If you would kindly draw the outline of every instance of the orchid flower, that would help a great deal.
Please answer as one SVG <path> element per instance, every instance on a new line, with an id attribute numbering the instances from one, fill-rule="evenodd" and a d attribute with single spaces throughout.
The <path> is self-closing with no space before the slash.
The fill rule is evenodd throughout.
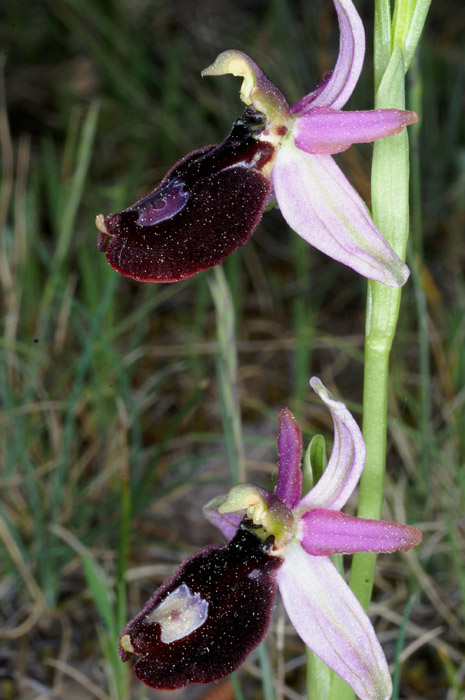
<path id="1" fill-rule="evenodd" d="M 334 425 L 334 444 L 326 470 L 310 491 L 302 496 L 302 475 L 301 466 L 302 436 L 296 420 L 287 408 L 279 413 L 280 427 L 278 440 L 279 474 L 274 494 L 259 486 L 244 484 L 233 487 L 226 496 L 210 502 L 204 509 L 205 516 L 229 539 L 228 545 L 207 548 L 190 557 L 154 595 L 120 635 L 120 656 L 125 662 L 132 654 L 141 655 L 134 667 L 137 677 L 152 688 L 173 689 L 192 683 L 205 683 L 218 680 L 236 669 L 263 638 L 268 628 L 277 586 L 291 621 L 306 645 L 351 686 L 361 700 L 381 700 L 390 697 L 392 688 L 387 662 L 366 613 L 329 558 L 334 553 L 407 551 L 421 541 L 421 533 L 413 527 L 394 523 L 356 518 L 341 512 L 357 484 L 365 463 L 365 445 L 359 428 L 344 404 L 334 399 L 318 378 L 313 378 L 310 385 L 330 410 Z"/>
<path id="2" fill-rule="evenodd" d="M 369 142 L 398 133 L 406 126 L 417 121 L 415 112 L 393 109 L 347 112 L 340 111 L 351 95 L 361 73 L 365 50 L 365 36 L 362 22 L 351 0 L 334 0 L 340 28 L 339 54 L 334 71 L 325 75 L 317 88 L 290 107 L 281 93 L 246 54 L 232 50 L 223 52 L 201 75 L 207 76 L 232 74 L 243 78 L 240 97 L 247 106 L 243 116 L 234 123 L 231 133 L 219 146 L 209 146 L 188 155 L 171 169 L 154 191 L 124 211 L 107 216 L 97 215 L 96 222 L 99 232 L 99 249 L 105 252 L 110 265 L 123 274 L 145 282 L 175 282 L 218 264 L 247 241 L 255 230 L 273 193 L 283 216 L 291 228 L 313 246 L 365 276 L 392 287 L 404 284 L 410 272 L 376 228 L 363 201 L 347 180 L 331 156 L 348 148 L 352 143 Z"/>

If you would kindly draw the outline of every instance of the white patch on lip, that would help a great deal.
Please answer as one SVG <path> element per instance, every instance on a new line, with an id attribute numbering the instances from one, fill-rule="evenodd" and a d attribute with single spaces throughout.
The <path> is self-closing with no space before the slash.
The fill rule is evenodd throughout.
<path id="1" fill-rule="evenodd" d="M 199 593 L 193 594 L 186 584 L 182 584 L 165 598 L 147 617 L 148 620 L 158 622 L 161 627 L 161 641 L 167 644 L 186 637 L 200 627 L 207 620 L 209 604 L 207 600 L 202 599 Z"/>

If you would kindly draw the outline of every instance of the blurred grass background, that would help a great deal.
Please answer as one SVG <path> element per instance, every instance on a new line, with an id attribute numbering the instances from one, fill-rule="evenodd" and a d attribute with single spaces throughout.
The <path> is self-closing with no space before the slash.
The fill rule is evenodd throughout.
<path id="1" fill-rule="evenodd" d="M 197 548 L 221 539 L 201 517 L 201 505 L 228 487 L 236 437 L 221 418 L 225 408 L 222 366 L 231 369 L 220 337 L 222 315 L 216 316 L 208 271 L 177 285 L 142 285 L 114 273 L 96 248 L 95 215 L 124 208 L 153 188 L 171 165 L 188 151 L 222 139 L 241 110 L 237 79 L 201 79 L 200 72 L 226 47 L 248 52 L 292 102 L 313 88 L 337 56 L 337 22 L 329 0 L 286 2 L 282 0 L 59 0 L 6 0 L 1 7 L 0 137 L 2 160 L 0 203 L 2 315 L 0 375 L 0 699 L 41 699 L 265 698 L 302 698 L 305 656 L 279 605 L 267 645 L 213 695 L 201 686 L 162 695 L 141 687 L 116 657 L 115 640 L 124 623 L 183 558 Z M 394 672 L 396 698 L 463 698 L 465 685 L 465 470 L 465 279 L 464 6 L 460 0 L 434 1 L 417 61 L 409 77 L 409 107 L 421 112 L 421 125 L 410 129 L 412 148 L 412 232 L 409 261 L 414 274 L 405 288 L 398 334 L 392 360 L 386 517 L 415 524 L 424 532 L 423 546 L 407 555 L 380 557 L 372 614 Z M 236 316 L 235 339 L 247 478 L 269 487 L 276 474 L 277 411 L 286 404 L 299 416 L 307 440 L 317 432 L 332 436 L 328 416 L 309 393 L 308 378 L 315 373 L 360 416 L 365 284 L 357 275 L 306 246 L 273 211 L 267 213 L 252 240 L 225 263 L 225 274 Z M 353 147 L 337 159 L 368 203 L 371 145 Z M 368 54 L 363 75 L 348 108 L 367 108 L 373 105 L 371 67 L 372 3 L 357 2 L 367 27 Z"/>

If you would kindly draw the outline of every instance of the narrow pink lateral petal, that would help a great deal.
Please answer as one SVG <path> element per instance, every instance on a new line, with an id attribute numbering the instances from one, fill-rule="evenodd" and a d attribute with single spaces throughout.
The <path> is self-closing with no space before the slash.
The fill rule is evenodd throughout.
<path id="1" fill-rule="evenodd" d="M 365 34 L 363 24 L 351 0 L 334 0 L 339 22 L 340 37 L 338 58 L 334 70 L 323 86 L 321 84 L 312 92 L 291 107 L 291 114 L 297 114 L 306 111 L 309 107 L 320 106 L 331 107 L 335 109 L 341 109 L 349 99 L 359 78 L 362 69 L 365 51 Z"/>
<path id="2" fill-rule="evenodd" d="M 280 427 L 278 440 L 279 468 L 278 482 L 275 491 L 275 495 L 279 498 L 291 509 L 298 503 L 301 496 L 302 484 L 302 472 L 300 467 L 302 450 L 302 436 L 300 428 L 295 418 L 289 409 L 285 408 L 280 411 L 279 415 Z"/>
<path id="3" fill-rule="evenodd" d="M 422 536 L 417 529 L 406 525 L 390 522 L 365 519 L 353 517 L 334 510 L 315 509 L 304 514 L 300 522 L 300 529 L 299 538 L 304 551 L 314 556 L 326 556 L 337 553 L 348 554 L 359 552 L 367 552 L 390 553 L 400 550 L 407 551 L 421 542 Z"/>
<path id="4" fill-rule="evenodd" d="M 350 686 L 361 700 L 386 700 L 391 697 L 392 685 L 386 660 L 369 619 L 353 593 L 327 557 L 313 557 L 308 555 L 295 540 L 287 547 L 284 563 L 278 572 L 278 585 L 290 620 L 306 645 L 312 650 Z"/>
<path id="5" fill-rule="evenodd" d="M 332 452 L 326 468 L 322 476 L 318 482 L 300 502 L 297 508 L 299 514 L 317 508 L 340 510 L 346 503 L 356 486 L 363 470 L 365 462 L 366 450 L 361 432 L 356 422 L 344 404 L 335 400 L 317 377 L 313 377 L 309 383 L 330 410 L 334 426 L 334 440 Z"/>
<path id="6" fill-rule="evenodd" d="M 388 286 L 399 286 L 405 283 L 410 271 L 392 249 L 375 226 L 363 201 L 345 177 L 331 156 L 311 155 L 305 153 L 291 144 L 285 143 L 279 149 L 273 172 L 273 185 L 280 209 L 289 226 L 312 245 L 334 259 L 347 265 L 365 277 L 382 282 Z"/>
<path id="7" fill-rule="evenodd" d="M 399 133 L 408 125 L 417 122 L 418 118 L 415 112 L 395 109 L 382 109 L 363 111 L 344 112 L 322 107 L 314 107 L 296 119 L 293 131 L 296 146 L 307 153 L 324 155 L 337 153 L 346 150 L 352 143 L 363 143 L 370 142 Z"/>
<path id="8" fill-rule="evenodd" d="M 225 500 L 226 496 L 220 496 L 207 503 L 202 509 L 204 517 L 212 523 L 215 527 L 221 531 L 228 541 L 233 538 L 245 514 L 245 510 L 242 512 L 235 512 L 220 514 L 217 509 Z"/>

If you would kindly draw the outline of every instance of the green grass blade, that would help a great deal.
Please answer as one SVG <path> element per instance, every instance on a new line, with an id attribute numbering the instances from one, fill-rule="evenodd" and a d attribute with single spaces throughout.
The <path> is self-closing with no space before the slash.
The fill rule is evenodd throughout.
<path id="1" fill-rule="evenodd" d="M 401 671 L 401 665 L 400 656 L 404 647 L 405 643 L 406 630 L 411 611 L 417 595 L 413 594 L 410 597 L 405 607 L 401 625 L 400 627 L 395 650 L 393 681 L 393 687 L 392 700 L 398 700 L 399 696 L 399 692 Z"/>

